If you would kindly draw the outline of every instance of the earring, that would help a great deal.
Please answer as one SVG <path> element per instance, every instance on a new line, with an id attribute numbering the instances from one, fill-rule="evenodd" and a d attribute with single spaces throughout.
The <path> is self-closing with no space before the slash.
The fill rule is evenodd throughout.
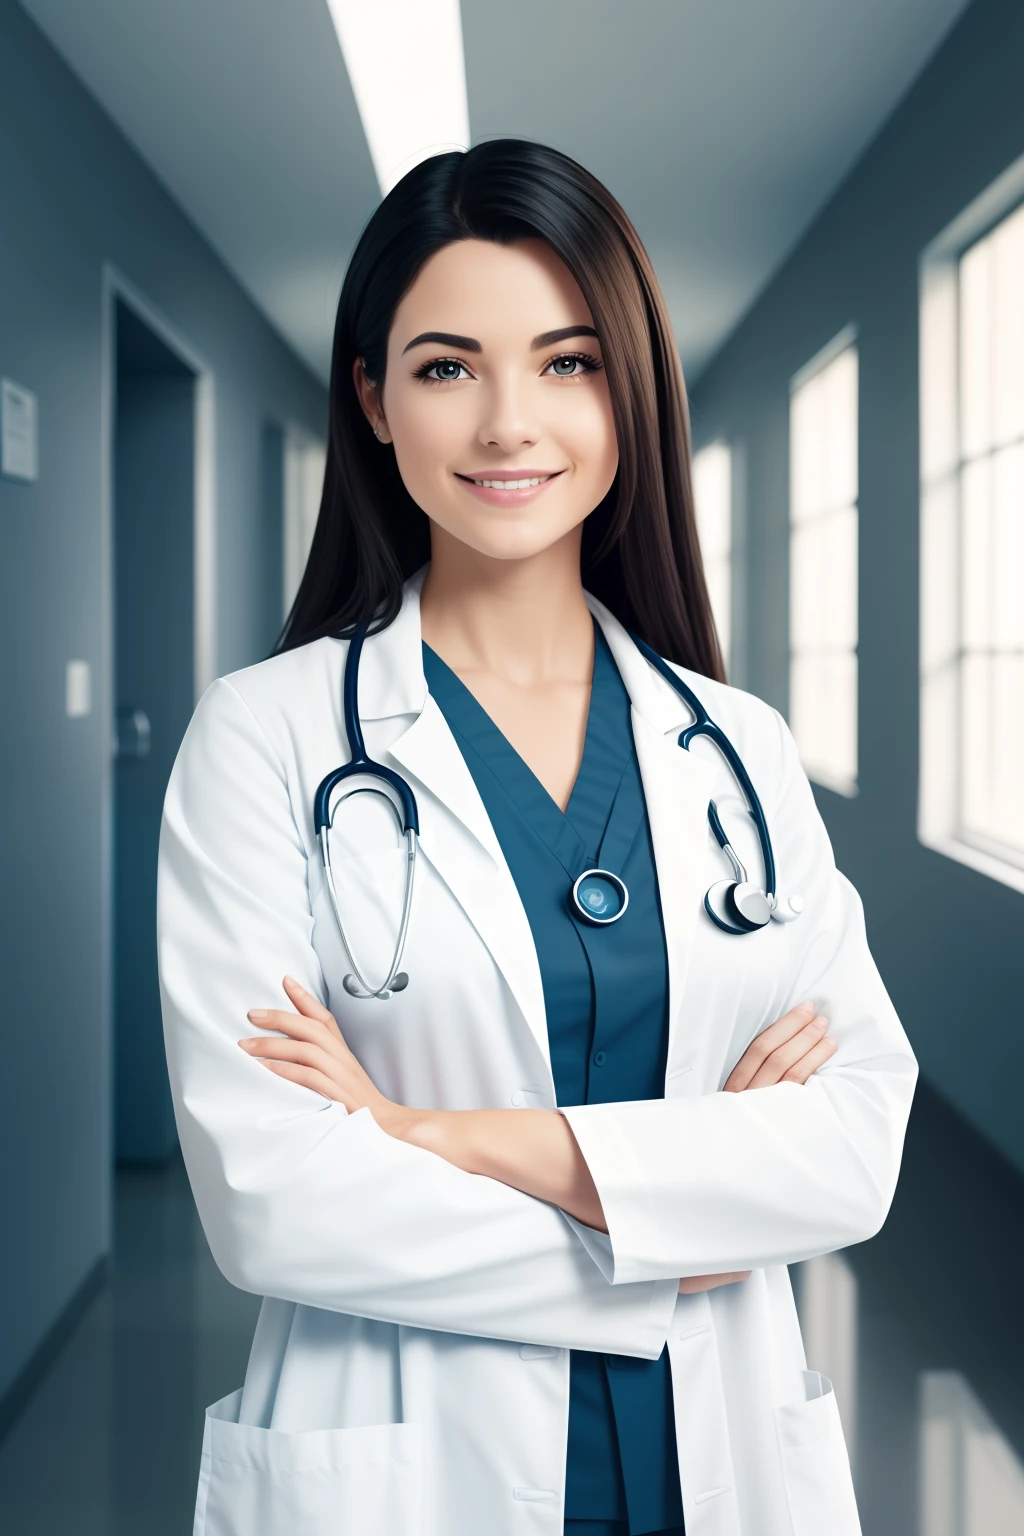
<path id="1" fill-rule="evenodd" d="M 382 441 L 381 436 L 379 423 L 372 428 L 375 437 L 378 441 Z"/>

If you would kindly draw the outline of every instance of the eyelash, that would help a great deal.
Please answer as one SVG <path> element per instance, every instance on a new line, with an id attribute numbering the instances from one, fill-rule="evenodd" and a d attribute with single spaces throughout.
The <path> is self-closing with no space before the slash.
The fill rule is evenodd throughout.
<path id="1" fill-rule="evenodd" d="M 571 360 L 582 365 L 580 372 L 572 375 L 554 375 L 571 381 L 579 379 L 603 369 L 603 363 L 593 355 L 579 352 L 557 354 L 546 366 L 545 373 L 556 361 Z M 440 385 L 461 382 L 461 379 L 440 379 L 430 377 L 431 370 L 444 363 L 453 363 L 469 372 L 468 366 L 459 359 L 451 357 L 444 357 L 427 361 L 414 371 L 413 377 L 429 385 Z"/>

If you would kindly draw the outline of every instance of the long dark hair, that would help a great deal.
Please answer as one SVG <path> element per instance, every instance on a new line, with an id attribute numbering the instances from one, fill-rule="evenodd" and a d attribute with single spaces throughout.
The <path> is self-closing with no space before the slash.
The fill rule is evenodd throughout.
<path id="1" fill-rule="evenodd" d="M 725 676 L 700 557 L 692 496 L 688 413 L 681 367 L 665 305 L 648 256 L 623 209 L 601 183 L 570 158 L 546 146 L 506 138 L 426 159 L 407 174 L 381 202 L 358 241 L 342 287 L 333 342 L 328 452 L 321 506 L 306 569 L 278 649 L 289 649 L 325 635 L 344 635 L 368 621 L 376 631 L 393 622 L 401 603 L 403 582 L 430 556 L 429 520 L 404 487 L 393 452 L 377 444 L 359 403 L 352 377 L 353 361 L 363 358 L 368 377 L 380 386 L 384 380 L 388 333 L 398 304 L 430 256 L 449 244 L 469 237 L 508 245 L 529 237 L 543 239 L 568 267 L 587 301 L 600 339 L 617 435 L 619 466 L 612 489 L 583 525 L 582 563 L 583 584 L 627 626 L 667 658 L 718 680 Z"/>

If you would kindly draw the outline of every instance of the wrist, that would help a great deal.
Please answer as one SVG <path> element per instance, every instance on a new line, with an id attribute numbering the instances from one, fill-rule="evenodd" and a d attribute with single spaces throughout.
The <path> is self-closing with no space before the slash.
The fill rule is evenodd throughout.
<path id="1" fill-rule="evenodd" d="M 381 1107 L 372 1111 L 382 1129 L 395 1138 L 426 1150 L 437 1150 L 437 1144 L 440 1139 L 440 1129 L 439 1122 L 442 1112 L 413 1108 L 385 1100 Z"/>

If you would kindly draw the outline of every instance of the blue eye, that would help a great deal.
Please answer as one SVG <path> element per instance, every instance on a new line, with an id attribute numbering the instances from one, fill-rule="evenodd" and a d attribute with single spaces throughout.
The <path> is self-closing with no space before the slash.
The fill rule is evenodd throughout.
<path id="1" fill-rule="evenodd" d="M 586 374 L 597 372 L 603 366 L 599 359 L 590 355 L 582 353 L 564 354 L 552 360 L 548 367 L 553 376 L 565 378 L 574 378 Z"/>
<path id="2" fill-rule="evenodd" d="M 470 377 L 469 373 L 464 364 L 454 359 L 440 359 L 425 364 L 415 371 L 414 377 L 432 382 L 456 382 L 463 376 Z"/>

